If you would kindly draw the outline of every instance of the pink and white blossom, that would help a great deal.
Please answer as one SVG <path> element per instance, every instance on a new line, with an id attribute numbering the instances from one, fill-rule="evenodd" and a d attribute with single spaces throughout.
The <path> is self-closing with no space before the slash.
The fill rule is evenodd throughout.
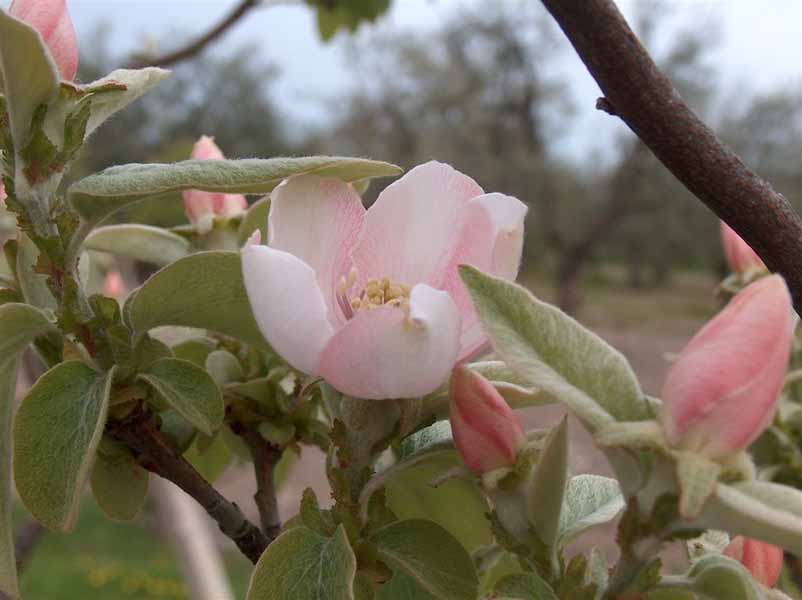
<path id="1" fill-rule="evenodd" d="M 724 554 L 742 563 L 756 581 L 767 587 L 771 588 L 777 583 L 782 569 L 784 557 L 782 548 L 757 540 L 739 536 L 734 538 L 724 550 Z"/>
<path id="2" fill-rule="evenodd" d="M 693 337 L 669 371 L 663 390 L 663 405 L 662 420 L 669 443 L 676 447 L 695 451 L 714 459 L 722 459 L 748 446 L 772 420 L 783 384 L 791 348 L 793 318 L 790 294 L 783 278 L 778 275 L 771 275 L 749 285 L 736 295 L 724 309 Z"/>
<path id="3" fill-rule="evenodd" d="M 66 0 L 13 0 L 8 12 L 12 16 L 27 23 L 38 31 L 49 50 L 63 80 L 72 81 L 75 77 L 78 66 L 78 51 L 75 32 L 66 5 Z"/>
<path id="4" fill-rule="evenodd" d="M 185 212 L 190 222 L 194 224 L 201 233 L 205 233 L 211 230 L 215 218 L 229 219 L 243 214 L 247 208 L 247 200 L 243 195 L 195 190 L 185 190 L 183 194 Z M 224 160 L 224 155 L 211 136 L 202 136 L 196 143 L 191 154 L 191 158 L 201 160 Z"/>
<path id="5" fill-rule="evenodd" d="M 259 327 L 274 349 L 297 370 L 322 377 L 342 393 L 369 399 L 419 397 L 434 391 L 446 380 L 455 364 L 482 349 L 487 341 L 458 272 L 458 265 L 465 264 L 513 280 L 520 264 L 526 206 L 517 199 L 498 193 L 486 194 L 476 182 L 446 164 L 432 162 L 416 167 L 386 188 L 368 211 L 353 188 L 340 180 L 307 175 L 292 177 L 273 190 L 266 246 L 248 246 L 243 251 L 243 270 L 246 289 Z"/>
<path id="6" fill-rule="evenodd" d="M 504 399 L 488 380 L 478 373 L 459 365 L 453 372 L 449 393 L 450 405 L 450 420 L 454 442 L 466 465 L 476 473 L 481 474 L 501 467 L 514 465 L 517 455 L 525 441 L 525 435 L 518 419 Z"/>
<path id="7" fill-rule="evenodd" d="M 723 249 L 729 266 L 732 271 L 736 273 L 742 274 L 751 269 L 766 269 L 765 265 L 757 254 L 735 231 L 722 221 L 721 224 L 721 237 Z"/>

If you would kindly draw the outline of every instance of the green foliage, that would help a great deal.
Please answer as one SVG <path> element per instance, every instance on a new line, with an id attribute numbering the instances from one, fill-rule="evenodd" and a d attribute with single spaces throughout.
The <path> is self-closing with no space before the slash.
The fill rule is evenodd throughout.
<path id="1" fill-rule="evenodd" d="M 688 576 L 693 582 L 694 591 L 706 598 L 712 599 L 743 600 L 758 600 L 764 596 L 750 575 L 739 562 L 723 555 L 708 555 L 697 561 L 689 571 Z"/>
<path id="2" fill-rule="evenodd" d="M 317 9 L 317 22 L 319 33 L 324 41 L 328 41 L 341 29 L 346 29 L 353 33 L 363 21 L 372 22 L 389 9 L 390 0 L 306 0 L 308 4 Z"/>
<path id="3" fill-rule="evenodd" d="M 214 251 L 197 253 L 179 260 L 159 271 L 142 285 L 127 302 L 127 321 L 138 335 L 156 327 L 166 325 L 176 325 L 213 330 L 262 347 L 266 345 L 253 316 L 242 279 L 241 262 L 239 253 Z"/>
<path id="4" fill-rule="evenodd" d="M 534 573 L 520 573 L 509 575 L 500 580 L 495 587 L 494 592 L 494 599 L 501 600 L 558 600 L 556 594 L 549 584 Z"/>
<path id="5" fill-rule="evenodd" d="M 133 519 L 145 503 L 147 493 L 149 477 L 149 473 L 137 465 L 129 452 L 122 447 L 120 452 L 110 455 L 99 450 L 93 467 L 90 482 L 93 494 L 100 508 L 112 519 L 123 521 Z"/>
<path id="6" fill-rule="evenodd" d="M 224 404 L 219 388 L 207 371 L 188 361 L 175 358 L 163 358 L 155 362 L 144 372 L 137 377 L 148 383 L 168 405 L 174 409 L 199 430 L 207 435 L 212 435 L 222 424 L 224 416 Z"/>
<path id="7" fill-rule="evenodd" d="M 568 446 L 567 419 L 563 419 L 561 423 L 551 431 L 546 439 L 537 462 L 526 488 L 527 512 L 528 520 L 541 543 L 550 548 L 555 547 L 560 531 L 560 523 L 568 475 Z"/>
<path id="8" fill-rule="evenodd" d="M 81 495 L 95 457 L 95 452 L 103 432 L 108 407 L 112 373 L 99 373 L 80 361 L 67 361 L 52 368 L 37 381 L 25 397 L 16 415 L 14 426 L 14 474 L 18 492 L 28 510 L 48 528 L 69 531 L 74 525 Z"/>
<path id="9" fill-rule="evenodd" d="M 89 250 L 99 251 L 158 265 L 166 265 L 186 256 L 189 254 L 189 242 L 185 239 L 161 228 L 136 224 L 124 224 L 101 227 L 93 230 L 85 240 L 84 247 Z"/>
<path id="10" fill-rule="evenodd" d="M 261 233 L 261 239 L 263 244 L 268 241 L 268 216 L 270 208 L 270 197 L 268 194 L 251 205 L 241 220 L 238 230 L 238 241 L 240 246 L 246 242 L 253 232 L 258 229 Z"/>
<path id="11" fill-rule="evenodd" d="M 373 533 L 370 539 L 377 545 L 379 556 L 390 568 L 413 578 L 419 586 L 436 598 L 444 600 L 463 600 L 467 598 L 475 598 L 478 592 L 478 579 L 470 556 L 462 545 L 444 529 L 433 522 L 420 519 L 410 519 L 396 522 L 380 529 Z"/>
<path id="12" fill-rule="evenodd" d="M 356 561 L 343 527 L 339 526 L 332 537 L 324 537 L 305 527 L 293 527 L 279 536 L 262 555 L 253 572 L 246 600 L 317 600 L 323 598 L 330 600 L 354 600 L 353 583 L 356 570 Z"/>
<path id="13" fill-rule="evenodd" d="M 649 418 L 650 412 L 633 371 L 624 357 L 600 338 L 555 307 L 537 299 L 524 288 L 508 281 L 486 275 L 471 267 L 462 266 L 461 274 L 485 329 L 499 355 L 518 375 L 562 401 L 593 431 L 615 419 L 632 421 Z"/>
<path id="14" fill-rule="evenodd" d="M 0 70 L 3 75 L 3 90 L 10 115 L 10 127 L 13 139 L 18 149 L 27 141 L 31 121 L 35 110 L 42 104 L 46 104 L 55 97 L 58 89 L 59 75 L 50 54 L 36 30 L 27 24 L 16 20 L 0 9 Z"/>
<path id="15" fill-rule="evenodd" d="M 15 270 L 21 293 L 26 302 L 38 308 L 54 311 L 58 305 L 47 284 L 48 276 L 37 269 L 40 259 L 40 252 L 32 240 L 24 233 L 20 231 L 18 235 L 18 239 Z"/>
<path id="16" fill-rule="evenodd" d="M 560 546 L 566 545 L 586 530 L 590 528 L 610 521 L 624 508 L 625 504 L 617 480 L 597 475 L 585 474 L 572 477 L 568 482 L 562 511 L 559 521 L 559 531 L 558 542 Z"/>
<path id="17" fill-rule="evenodd" d="M 208 191 L 253 194 L 267 194 L 286 177 L 303 173 L 313 173 L 317 175 L 335 177 L 351 182 L 374 177 L 398 175 L 401 171 L 398 167 L 385 162 L 339 157 L 305 157 L 297 158 L 252 159 L 208 161 L 192 160 L 169 164 L 132 164 L 112 167 L 76 182 L 68 190 L 70 202 L 85 221 L 93 225 L 126 205 L 151 197 L 188 189 L 198 189 Z"/>
<path id="18" fill-rule="evenodd" d="M 696 454 L 683 452 L 675 454 L 677 461 L 677 478 L 680 491 L 679 513 L 684 518 L 690 520 L 698 517 L 707 501 L 713 493 L 722 469 L 721 465 Z"/>

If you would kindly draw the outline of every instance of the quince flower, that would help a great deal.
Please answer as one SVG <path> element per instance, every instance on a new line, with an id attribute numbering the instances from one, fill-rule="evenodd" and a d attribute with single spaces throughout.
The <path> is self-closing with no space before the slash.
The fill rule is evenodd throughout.
<path id="1" fill-rule="evenodd" d="M 257 323 L 268 342 L 293 368 L 323 378 L 344 394 L 367 399 L 419 397 L 435 391 L 446 380 L 455 364 L 480 351 L 487 341 L 458 272 L 459 264 L 467 264 L 508 279 L 516 278 L 521 256 L 526 206 L 517 199 L 498 193 L 486 194 L 474 180 L 443 163 L 430 162 L 413 169 L 385 189 L 368 211 L 353 188 L 340 180 L 308 175 L 292 177 L 273 190 L 268 225 L 268 246 L 250 245 L 242 250 L 244 282 Z"/>
<path id="2" fill-rule="evenodd" d="M 49 50 L 63 80 L 72 81 L 75 77 L 78 66 L 78 51 L 75 33 L 66 5 L 66 0 L 13 0 L 7 12 L 13 17 L 27 23 L 38 31 Z"/>

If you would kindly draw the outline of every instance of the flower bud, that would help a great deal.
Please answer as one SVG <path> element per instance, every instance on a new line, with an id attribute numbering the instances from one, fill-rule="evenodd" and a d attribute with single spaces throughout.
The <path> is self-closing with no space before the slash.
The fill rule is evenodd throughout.
<path id="1" fill-rule="evenodd" d="M 214 218 L 219 217 L 227 219 L 241 215 L 247 209 L 247 201 L 243 195 L 195 190 L 185 190 L 183 194 L 185 211 L 190 221 L 203 233 L 207 232 L 211 229 Z M 201 160 L 220 160 L 224 159 L 222 152 L 211 137 L 203 136 L 194 145 L 191 158 Z"/>
<path id="2" fill-rule="evenodd" d="M 5 208 L 5 199 L 7 198 L 7 194 L 6 193 L 5 188 L 1 181 L 0 182 L 0 207 Z"/>
<path id="3" fill-rule="evenodd" d="M 63 80 L 72 81 L 77 71 L 78 65 L 78 51 L 75 33 L 66 5 L 66 0 L 13 0 L 8 12 L 12 16 L 27 23 L 38 31 L 49 50 Z"/>
<path id="4" fill-rule="evenodd" d="M 103 290 L 104 295 L 112 298 L 119 299 L 123 298 L 126 293 L 126 286 L 120 273 L 116 270 L 107 271 L 104 281 Z"/>
<path id="5" fill-rule="evenodd" d="M 740 274 L 744 273 L 750 269 L 766 269 L 765 264 L 750 246 L 732 229 L 728 225 L 722 221 L 721 224 L 721 236 L 724 253 L 730 268 L 734 272 Z"/>
<path id="6" fill-rule="evenodd" d="M 781 275 L 770 275 L 750 284 L 734 297 L 726 307 L 693 337 L 670 369 L 663 390 L 662 421 L 668 441 L 673 446 L 697 452 L 715 460 L 722 459 L 748 446 L 772 420 L 783 384 L 791 347 L 793 318 L 789 291 Z"/>
<path id="7" fill-rule="evenodd" d="M 470 469 L 479 474 L 515 463 L 518 452 L 524 443 L 525 436 L 520 423 L 512 410 L 492 384 L 481 375 L 463 366 L 458 366 L 453 371 L 450 388 L 450 420 L 455 444 L 465 463 Z"/>
<path id="8" fill-rule="evenodd" d="M 779 578 L 783 563 L 783 550 L 775 546 L 758 540 L 737 536 L 729 544 L 724 550 L 723 554 L 741 562 L 750 573 L 756 581 L 769 588 L 773 587 Z"/>

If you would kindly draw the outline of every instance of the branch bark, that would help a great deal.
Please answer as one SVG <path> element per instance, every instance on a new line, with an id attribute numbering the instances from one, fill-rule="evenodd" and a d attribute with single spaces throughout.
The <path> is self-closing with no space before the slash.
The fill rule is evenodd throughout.
<path id="1" fill-rule="evenodd" d="M 791 291 L 797 313 L 802 311 L 802 220 L 783 196 L 772 189 L 771 185 L 756 174 L 705 125 L 684 102 L 670 81 L 658 68 L 632 31 L 612 0 L 541 0 L 559 25 L 606 96 L 598 102 L 599 108 L 622 119 L 656 156 L 686 187 L 741 236 L 761 257 L 771 270 L 783 274 Z"/>
<path id="2" fill-rule="evenodd" d="M 143 467 L 175 484 L 198 502 L 217 523 L 221 531 L 234 542 L 243 554 L 255 564 L 268 545 L 270 541 L 254 524 L 247 520 L 237 505 L 227 500 L 210 484 L 179 454 L 167 444 L 151 421 L 151 415 L 142 410 L 138 410 L 122 421 L 109 421 L 106 426 L 107 433 L 133 451 L 139 462 Z"/>
<path id="3" fill-rule="evenodd" d="M 257 490 L 253 497 L 259 512 L 262 531 L 271 542 L 280 534 L 281 524 L 274 480 L 274 470 L 281 457 L 281 451 L 264 439 L 258 431 L 245 426 L 231 427 L 244 441 L 248 447 L 253 459 Z"/>
<path id="4" fill-rule="evenodd" d="M 193 57 L 198 54 L 208 46 L 220 38 L 252 9 L 258 6 L 262 0 L 242 0 L 223 20 L 203 34 L 183 47 L 169 53 L 154 58 L 142 57 L 136 57 L 128 64 L 126 68 L 136 69 L 151 66 L 165 67 Z"/>

